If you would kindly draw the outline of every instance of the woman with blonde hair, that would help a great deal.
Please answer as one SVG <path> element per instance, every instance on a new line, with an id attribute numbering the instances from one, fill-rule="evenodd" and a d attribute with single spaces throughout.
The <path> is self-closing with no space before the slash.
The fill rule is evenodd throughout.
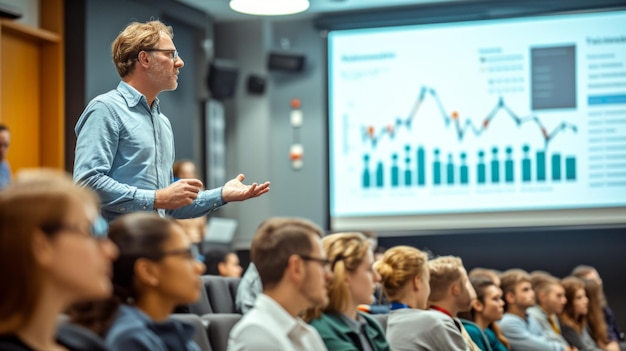
<path id="1" fill-rule="evenodd" d="M 339 233 L 324 237 L 322 241 L 328 260 L 332 262 L 333 277 L 329 283 L 328 290 L 329 303 L 324 307 L 308 312 L 305 317 L 318 332 L 329 350 L 347 350 L 390 351 L 384 332 L 377 320 L 357 310 L 360 304 L 372 304 L 374 300 L 373 296 L 379 277 L 372 267 L 373 261 L 373 252 L 369 241 L 360 233 Z"/>
<path id="2" fill-rule="evenodd" d="M 387 250 L 381 261 L 377 262 L 374 266 L 381 277 L 381 281 L 385 294 L 391 302 L 391 311 L 388 316 L 386 336 L 391 348 L 396 351 L 411 350 L 451 350 L 449 341 L 444 330 L 438 330 L 432 314 L 441 312 L 433 311 L 427 311 L 430 292 L 428 260 L 428 254 L 409 246 L 397 246 Z"/>
<path id="3" fill-rule="evenodd" d="M 51 170 L 23 171 L 17 175 L 14 183 L 0 192 L 0 280 L 2 284 L 0 291 L 0 350 L 79 350 L 76 344 L 76 335 L 57 333 L 58 316 L 73 303 L 91 299 L 107 298 L 111 293 L 111 262 L 117 255 L 117 249 L 106 237 L 106 222 L 98 216 L 98 199 L 91 190 L 76 186 L 67 174 Z M 91 345 L 87 348 L 94 351 L 97 346 Z"/>

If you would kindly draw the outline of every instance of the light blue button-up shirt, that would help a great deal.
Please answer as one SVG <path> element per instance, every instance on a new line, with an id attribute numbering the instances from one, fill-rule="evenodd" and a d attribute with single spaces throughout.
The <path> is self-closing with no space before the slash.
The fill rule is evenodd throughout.
<path id="1" fill-rule="evenodd" d="M 138 211 L 154 211 L 155 191 L 169 186 L 173 181 L 172 165 L 175 159 L 174 139 L 170 121 L 160 111 L 158 98 L 150 108 L 145 97 L 135 89 L 122 80 L 116 89 L 95 97 L 88 105 L 80 117 L 75 128 L 77 139 L 73 177 L 77 183 L 94 189 L 100 197 L 103 217 L 110 221 L 123 214 Z M 214 189 L 202 191 L 192 204 L 175 210 L 158 210 L 162 214 L 166 214 L 176 218 L 191 218 L 204 215 L 225 204 L 221 196 L 222 187 Z"/>

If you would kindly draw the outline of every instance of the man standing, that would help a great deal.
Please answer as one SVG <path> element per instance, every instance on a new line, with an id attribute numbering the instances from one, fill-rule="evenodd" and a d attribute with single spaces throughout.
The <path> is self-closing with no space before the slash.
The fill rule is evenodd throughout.
<path id="1" fill-rule="evenodd" d="M 326 285 L 332 276 L 329 262 L 321 245 L 322 231 L 314 224 L 305 220 L 293 218 L 271 218 L 262 223 L 256 233 L 251 246 L 251 258 L 258 271 L 264 291 L 257 297 L 253 307 L 232 330 L 230 334 L 228 350 L 235 351 L 253 350 L 258 351 L 298 351 L 309 350 L 314 351 L 327 350 L 316 330 L 297 316 L 310 307 L 325 305 L 328 301 Z"/>
<path id="2" fill-rule="evenodd" d="M 6 159 L 10 142 L 10 132 L 7 126 L 0 124 L 0 190 L 4 188 L 10 184 L 12 179 L 11 172 L 7 159 Z"/>
<path id="3" fill-rule="evenodd" d="M 505 304 L 505 313 L 499 324 L 505 337 L 510 341 L 512 351 L 571 351 L 573 350 L 557 341 L 549 340 L 545 335 L 535 318 L 528 318 L 526 313 L 527 309 L 535 304 L 535 295 L 531 284 L 530 275 L 526 272 L 520 269 L 511 269 L 501 274 L 501 288 L 503 292 Z"/>
<path id="4" fill-rule="evenodd" d="M 452 256 L 442 256 L 429 261 L 428 263 L 430 275 L 430 289 L 429 302 L 431 310 L 436 318 L 434 321 L 442 326 L 436 330 L 440 334 L 439 338 L 447 341 L 446 350 L 461 350 L 480 351 L 480 348 L 474 343 L 456 315 L 460 312 L 470 311 L 472 302 L 476 298 L 476 294 L 469 280 L 466 269 L 464 267 L 460 258 Z"/>
<path id="5" fill-rule="evenodd" d="M 75 128 L 77 139 L 74 170 L 74 180 L 83 185 L 93 188 L 100 196 L 102 203 L 102 215 L 110 221 L 125 213 L 140 211 L 157 211 L 163 215 L 167 214 L 176 218 L 191 218 L 204 215 L 231 201 L 242 201 L 269 192 L 269 183 L 243 185 L 244 175 L 240 174 L 220 188 L 202 191 L 202 183 L 196 179 L 181 179 L 174 182 L 172 167 L 175 160 L 173 134 L 170 122 L 161 112 L 157 96 L 160 92 L 177 89 L 178 72 L 185 65 L 173 42 L 173 29 L 159 21 L 151 21 L 146 23 L 130 23 L 118 36 L 112 44 L 113 60 L 121 80 L 116 89 L 95 98 L 90 102 L 80 117 Z"/>

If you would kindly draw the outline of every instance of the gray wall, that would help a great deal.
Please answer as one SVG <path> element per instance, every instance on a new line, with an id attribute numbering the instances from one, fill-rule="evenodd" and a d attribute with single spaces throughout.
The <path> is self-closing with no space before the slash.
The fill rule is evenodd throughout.
<path id="1" fill-rule="evenodd" d="M 323 86 L 325 70 L 323 62 L 323 41 L 319 34 L 309 22 L 292 21 L 274 22 L 257 20 L 219 24 L 215 28 L 216 57 L 234 61 L 240 68 L 237 93 L 234 99 L 226 102 L 227 118 L 227 173 L 233 175 L 244 171 L 250 182 L 271 180 L 271 190 L 268 195 L 244 203 L 227 206 L 221 214 L 240 220 L 235 245 L 238 249 L 247 247 L 258 224 L 269 216 L 296 216 L 309 218 L 324 227 L 326 212 L 326 187 L 325 90 Z M 269 51 L 281 49 L 280 41 L 290 41 L 290 51 L 306 55 L 307 69 L 300 73 L 267 72 L 266 58 Z M 300 170 L 292 169 L 289 157 L 290 146 L 294 140 L 294 131 L 289 121 L 290 103 L 292 98 L 300 98 L 304 115 L 304 123 L 299 132 L 299 141 L 304 147 L 304 167 Z M 267 76 L 266 94 L 260 96 L 247 93 L 245 85 L 247 77 L 252 73 Z"/>

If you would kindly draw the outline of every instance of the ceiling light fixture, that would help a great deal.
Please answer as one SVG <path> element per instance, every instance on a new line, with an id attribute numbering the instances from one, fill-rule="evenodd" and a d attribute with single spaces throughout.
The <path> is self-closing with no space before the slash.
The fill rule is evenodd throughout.
<path id="1" fill-rule="evenodd" d="M 263 15 L 267 16 L 274 15 L 288 15 L 302 12 L 309 8 L 309 0 L 230 0 L 230 8 L 238 12 L 253 15 Z"/>

